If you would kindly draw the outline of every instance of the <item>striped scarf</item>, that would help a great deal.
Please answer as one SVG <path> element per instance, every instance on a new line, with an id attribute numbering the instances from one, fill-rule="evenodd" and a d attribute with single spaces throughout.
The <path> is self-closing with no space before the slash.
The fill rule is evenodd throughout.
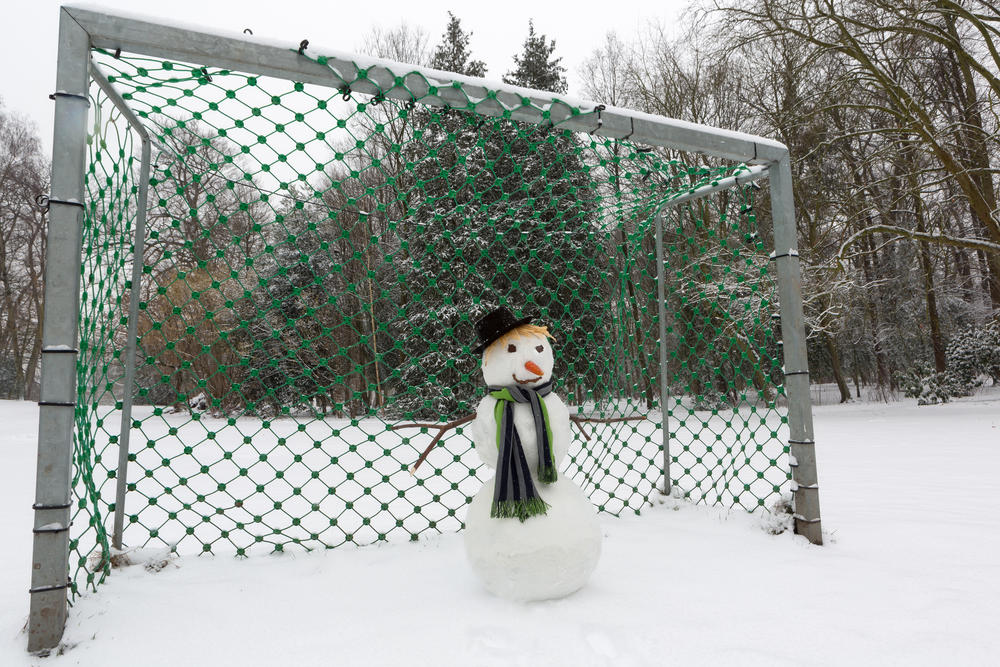
<path id="1" fill-rule="evenodd" d="M 498 427 L 497 441 L 498 459 L 493 502 L 491 516 L 497 518 L 518 518 L 523 523 L 528 517 L 546 513 L 548 506 L 536 493 L 517 429 L 514 423 L 514 403 L 530 403 L 537 438 L 538 456 L 538 479 L 544 483 L 552 483 L 558 478 L 552 448 L 552 437 L 547 410 L 541 398 L 552 392 L 551 381 L 532 389 L 515 386 L 505 387 L 489 387 L 490 395 L 496 399 L 495 416 Z"/>

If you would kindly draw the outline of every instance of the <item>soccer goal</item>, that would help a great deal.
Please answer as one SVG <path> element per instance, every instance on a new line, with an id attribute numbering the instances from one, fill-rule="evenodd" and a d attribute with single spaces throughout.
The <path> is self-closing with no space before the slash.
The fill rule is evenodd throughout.
<path id="1" fill-rule="evenodd" d="M 285 44 L 76 8 L 61 13 L 48 244 L 29 650 L 57 645 L 72 596 L 98 587 L 123 551 L 146 548 L 240 556 L 261 552 L 371 544 L 461 529 L 466 506 L 484 476 L 463 427 L 440 429 L 472 412 L 483 393 L 473 324 L 499 305 L 548 325 L 556 340 L 555 388 L 579 420 L 566 471 L 605 514 L 638 513 L 660 494 L 755 512 L 791 512 L 796 530 L 818 545 L 821 532 L 789 155 L 778 142 L 483 80 L 327 50 L 303 40 Z M 411 468 L 438 432 L 446 433 L 415 474 Z"/>

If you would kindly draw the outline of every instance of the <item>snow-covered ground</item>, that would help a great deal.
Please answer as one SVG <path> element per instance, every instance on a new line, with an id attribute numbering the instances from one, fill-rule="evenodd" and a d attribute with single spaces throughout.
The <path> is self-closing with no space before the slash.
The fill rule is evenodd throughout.
<path id="1" fill-rule="evenodd" d="M 82 597 L 72 610 L 62 654 L 40 659 L 24 652 L 37 411 L 34 403 L 0 402 L 4 474 L 0 497 L 0 665 L 192 665 L 500 665 L 908 665 L 996 665 L 1000 657 L 1000 483 L 1000 391 L 941 406 L 916 407 L 913 401 L 820 406 L 815 410 L 822 511 L 827 544 L 817 548 L 792 535 L 768 535 L 758 517 L 667 500 L 637 517 L 603 517 L 604 553 L 589 587 L 565 600 L 519 605 L 486 595 L 465 564 L 461 534 L 422 538 L 417 542 L 235 559 L 229 556 L 179 557 L 157 571 L 141 564 L 161 562 L 152 552 L 136 558 L 139 564 L 116 571 L 98 593 Z"/>

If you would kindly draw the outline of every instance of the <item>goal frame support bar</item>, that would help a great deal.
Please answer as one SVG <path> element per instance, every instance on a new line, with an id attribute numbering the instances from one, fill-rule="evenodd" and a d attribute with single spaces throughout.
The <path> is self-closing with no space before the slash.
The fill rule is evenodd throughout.
<path id="1" fill-rule="evenodd" d="M 770 165 L 756 165 L 739 173 L 682 193 L 660 205 L 654 214 L 654 228 L 657 269 L 656 273 L 657 291 L 657 314 L 659 362 L 659 381 L 661 420 L 662 463 L 663 485 L 661 490 L 664 495 L 671 495 L 673 486 L 670 467 L 672 458 L 670 432 L 669 385 L 668 354 L 665 344 L 666 338 L 666 289 L 665 258 L 663 244 L 663 218 L 668 209 L 684 204 L 688 204 L 720 191 L 746 184 L 769 177 Z"/>
<path id="2" fill-rule="evenodd" d="M 785 370 L 796 529 L 815 544 L 822 544 L 799 266 L 789 153 L 784 145 L 771 139 L 595 104 L 476 78 L 414 68 L 389 61 L 309 50 L 325 56 L 325 65 L 301 54 L 294 43 L 281 44 L 244 36 L 208 31 L 72 5 L 60 8 L 60 21 L 44 315 L 34 536 L 28 650 L 38 651 L 55 647 L 61 639 L 66 617 L 72 456 L 75 410 L 82 229 L 91 49 L 98 48 L 234 70 L 339 89 L 349 83 L 356 92 L 439 107 L 465 108 L 470 98 L 480 99 L 474 112 L 494 118 L 508 113 L 512 119 L 534 124 L 548 122 L 564 129 L 765 166 L 770 178 Z M 116 522 L 123 516 L 124 502 L 118 498 Z M 143 139 L 144 162 L 148 168 L 148 139 Z M 670 202 L 676 205 L 694 197 L 689 193 Z M 394 70 L 411 72 L 398 80 Z M 126 395 L 135 389 L 127 380 Z M 121 545 L 119 529 L 114 542 Z M 130 313 L 130 328 L 137 319 Z"/>
<path id="3" fill-rule="evenodd" d="M 132 273 L 129 291 L 130 295 L 124 356 L 124 368 L 122 406 L 118 444 L 119 454 L 116 476 L 116 495 L 112 541 L 112 546 L 120 551 L 123 547 L 122 537 L 124 525 L 128 462 L 130 453 L 130 439 L 133 403 L 135 394 L 135 381 L 138 323 L 146 232 L 146 222 L 151 154 L 151 139 L 146 129 L 104 75 L 92 63 L 90 71 L 92 79 L 121 113 L 140 138 L 141 146 L 141 157 L 136 207 L 136 222 L 134 236 Z"/>

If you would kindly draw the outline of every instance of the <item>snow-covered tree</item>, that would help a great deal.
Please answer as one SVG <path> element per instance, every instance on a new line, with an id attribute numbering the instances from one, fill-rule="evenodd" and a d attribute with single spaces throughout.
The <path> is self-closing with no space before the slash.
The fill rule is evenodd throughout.
<path id="1" fill-rule="evenodd" d="M 597 227 L 597 203 L 600 197 L 584 155 L 589 151 L 573 134 L 545 124 L 530 126 L 518 123 L 502 122 L 509 148 L 503 147 L 497 157 L 507 178 L 511 202 L 523 204 L 534 220 L 526 234 L 514 220 L 505 239 L 528 254 L 537 249 L 541 281 L 534 267 L 521 273 L 528 285 L 534 278 L 537 289 L 525 295 L 537 304 L 562 337 L 559 342 L 556 375 L 567 383 L 566 392 L 582 403 L 589 389 L 597 399 L 602 393 L 607 371 L 594 362 L 609 357 L 603 350 L 605 328 L 604 317 L 610 317 L 610 312 L 592 306 L 607 302 L 610 276 L 606 234 Z M 519 54 L 514 55 L 515 68 L 504 76 L 505 83 L 565 94 L 568 89 L 560 57 L 554 56 L 556 41 L 535 32 L 533 22 L 529 21 L 529 30 Z"/>
<path id="2" fill-rule="evenodd" d="M 463 182 L 469 153 L 478 148 L 477 118 L 470 114 L 418 108 L 412 112 L 413 140 L 405 147 L 407 160 L 414 164 L 407 216 L 401 222 L 402 260 L 397 268 L 397 280 L 406 287 L 402 302 L 406 314 L 393 323 L 394 337 L 402 343 L 403 352 L 398 371 L 396 394 L 388 408 L 397 416 L 435 418 L 471 408 L 471 391 L 478 371 L 469 354 L 463 354 L 462 344 L 474 342 L 473 322 L 486 309 L 481 300 L 483 285 L 468 284 L 481 277 L 480 267 L 485 247 L 471 221 L 478 212 L 474 186 Z M 473 58 L 469 45 L 471 34 L 464 31 L 459 18 L 449 12 L 449 22 L 431 60 L 432 68 L 473 76 L 485 76 L 485 63 Z"/>
<path id="3" fill-rule="evenodd" d="M 974 326 L 966 328 L 953 336 L 946 349 L 947 363 L 948 368 L 963 386 L 971 389 L 980 385 L 987 377 L 995 385 L 1000 384 L 1000 321 L 993 320 L 982 326 Z"/>
<path id="4" fill-rule="evenodd" d="M 1000 322 L 994 320 L 982 326 L 971 326 L 957 333 L 946 347 L 947 371 L 935 371 L 924 363 L 918 363 L 899 377 L 906 397 L 917 398 L 919 405 L 933 404 L 947 402 L 952 398 L 969 395 L 988 378 L 994 386 L 1000 383 Z"/>
<path id="5" fill-rule="evenodd" d="M 479 386 L 478 361 L 467 350 L 476 344 L 473 323 L 480 315 L 501 304 L 539 317 L 562 334 L 559 378 L 567 373 L 598 375 L 584 361 L 597 347 L 598 313 L 588 305 L 599 292 L 606 262 L 596 229 L 590 224 L 595 210 L 595 191 L 577 145 L 568 133 L 546 126 L 533 127 L 503 119 L 488 119 L 464 112 L 431 109 L 414 112 L 414 141 L 408 148 L 415 180 L 403 236 L 405 280 L 409 294 L 407 317 L 398 323 L 405 353 L 401 391 L 393 408 L 403 416 L 444 417 L 472 410 Z M 484 73 L 483 65 L 468 52 L 468 37 L 453 16 L 431 65 L 473 75 Z M 522 71 L 512 73 L 509 82 L 528 86 L 562 76 L 558 59 L 551 59 L 551 48 L 542 59 L 529 47 L 541 38 L 531 34 L 520 59 Z"/>

